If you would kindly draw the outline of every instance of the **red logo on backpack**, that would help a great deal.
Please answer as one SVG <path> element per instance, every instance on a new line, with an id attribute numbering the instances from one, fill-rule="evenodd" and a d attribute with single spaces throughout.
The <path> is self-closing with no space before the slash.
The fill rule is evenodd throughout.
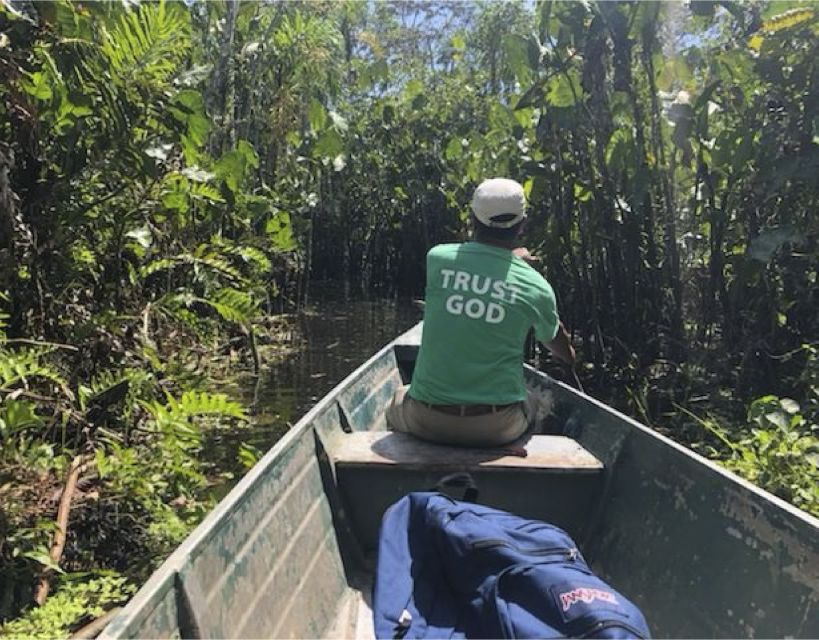
<path id="1" fill-rule="evenodd" d="M 607 602 L 611 604 L 617 605 L 618 603 L 613 593 L 603 590 L 594 588 L 580 587 L 567 592 L 560 593 L 559 596 L 561 603 L 563 612 L 568 611 L 576 602 L 583 602 L 589 604 L 596 600 Z"/>

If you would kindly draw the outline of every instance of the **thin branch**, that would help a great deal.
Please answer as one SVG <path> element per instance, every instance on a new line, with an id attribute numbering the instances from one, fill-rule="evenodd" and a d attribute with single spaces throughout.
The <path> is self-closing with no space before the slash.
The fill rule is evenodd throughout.
<path id="1" fill-rule="evenodd" d="M 54 565 L 58 565 L 62 557 L 67 537 L 70 510 L 73 497 L 79 477 L 89 466 L 93 460 L 92 456 L 82 455 L 75 457 L 70 466 L 64 490 L 61 498 L 56 520 L 57 528 L 49 555 L 51 561 Z M 50 588 L 50 581 L 54 571 L 51 567 L 45 567 L 41 574 L 35 591 L 34 600 L 40 607 L 44 604 L 48 596 Z"/>
<path id="2" fill-rule="evenodd" d="M 42 346 L 53 347 L 78 352 L 80 349 L 72 345 L 60 343 L 49 342 L 23 338 L 13 338 L 9 339 L 5 339 L 2 343 L 5 344 L 26 344 L 36 346 Z"/>

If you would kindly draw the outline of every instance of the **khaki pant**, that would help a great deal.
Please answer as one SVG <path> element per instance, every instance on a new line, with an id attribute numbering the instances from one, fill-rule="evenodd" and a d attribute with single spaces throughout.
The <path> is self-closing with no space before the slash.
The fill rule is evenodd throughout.
<path id="1" fill-rule="evenodd" d="M 477 416 L 466 416 L 452 415 L 438 411 L 407 395 L 408 385 L 397 390 L 387 411 L 386 418 L 389 428 L 395 431 L 406 432 L 422 439 L 444 444 L 480 447 L 499 446 L 514 441 L 524 434 L 528 427 L 527 413 L 522 403 L 505 408 L 493 413 Z"/>

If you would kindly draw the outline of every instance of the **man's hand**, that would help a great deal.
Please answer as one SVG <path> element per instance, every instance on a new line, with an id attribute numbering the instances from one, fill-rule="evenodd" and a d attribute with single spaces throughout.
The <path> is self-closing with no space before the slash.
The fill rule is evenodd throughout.
<path id="1" fill-rule="evenodd" d="M 530 265 L 535 266 L 539 265 L 542 261 L 540 257 L 534 255 L 529 252 L 528 248 L 524 247 L 519 247 L 512 251 L 513 255 L 522 259 Z"/>

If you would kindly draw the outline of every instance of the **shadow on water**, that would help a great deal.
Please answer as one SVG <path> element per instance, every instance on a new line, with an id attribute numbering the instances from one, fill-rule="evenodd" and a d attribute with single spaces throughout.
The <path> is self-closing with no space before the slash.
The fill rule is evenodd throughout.
<path id="1" fill-rule="evenodd" d="M 234 472 L 237 477 L 245 471 L 237 458 L 240 445 L 246 443 L 264 452 L 279 439 L 328 392 L 384 345 L 422 319 L 422 312 L 408 300 L 345 300 L 333 291 L 313 292 L 312 302 L 306 309 L 290 318 L 285 334 L 286 354 L 264 362 L 259 380 L 250 379 L 239 389 L 243 399 L 254 415 L 251 425 L 233 430 L 218 430 L 208 435 L 205 456 L 216 472 Z"/>

